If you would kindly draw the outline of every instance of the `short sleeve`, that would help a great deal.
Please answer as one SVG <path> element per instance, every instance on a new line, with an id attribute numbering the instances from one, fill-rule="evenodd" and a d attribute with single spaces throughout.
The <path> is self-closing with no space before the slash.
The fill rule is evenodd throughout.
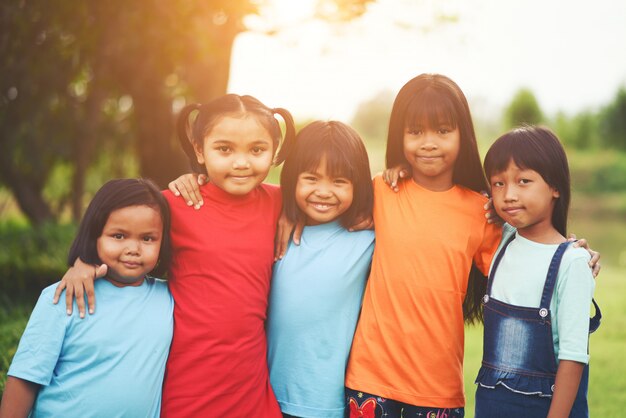
<path id="1" fill-rule="evenodd" d="M 484 276 L 488 276 L 491 263 L 502 238 L 502 227 L 489 223 L 485 221 L 483 228 L 482 240 L 478 249 L 474 255 L 473 260 L 477 267 Z"/>
<path id="2" fill-rule="evenodd" d="M 56 284 L 45 289 L 40 296 L 32 313 L 21 339 L 7 375 L 45 386 L 51 382 L 52 376 L 61 352 L 65 335 L 68 318 L 64 311 L 65 304 L 61 303 L 54 305 L 52 301 Z"/>
<path id="3" fill-rule="evenodd" d="M 589 257 L 585 250 L 572 248 L 567 252 L 578 253 L 559 275 L 559 279 L 556 289 L 558 343 L 559 351 L 558 356 L 559 360 L 569 360 L 588 364 L 589 313 L 595 285 L 591 270 L 588 265 Z"/>

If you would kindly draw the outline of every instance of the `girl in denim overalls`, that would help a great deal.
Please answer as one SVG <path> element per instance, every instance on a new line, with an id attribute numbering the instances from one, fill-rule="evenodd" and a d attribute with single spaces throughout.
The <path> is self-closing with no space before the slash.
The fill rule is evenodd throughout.
<path id="1" fill-rule="evenodd" d="M 485 171 L 490 181 L 495 209 L 506 222 L 501 247 L 492 265 L 484 300 L 484 351 L 482 365 L 477 377 L 476 417 L 587 417 L 588 353 L 588 334 L 599 326 L 599 309 L 590 324 L 588 316 L 594 288 L 594 281 L 588 265 L 589 254 L 583 249 L 569 247 L 565 237 L 570 194 L 570 179 L 566 155 L 557 137 L 547 129 L 536 127 L 522 127 L 502 136 L 492 145 L 485 159 Z"/>

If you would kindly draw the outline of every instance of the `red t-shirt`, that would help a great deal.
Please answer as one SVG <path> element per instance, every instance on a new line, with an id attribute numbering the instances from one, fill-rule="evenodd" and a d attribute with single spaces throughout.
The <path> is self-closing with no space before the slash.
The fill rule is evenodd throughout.
<path id="1" fill-rule="evenodd" d="M 281 206 L 280 188 L 263 184 L 245 196 L 232 196 L 211 183 L 200 188 L 205 205 L 199 211 L 187 206 L 184 200 L 168 191 L 163 192 L 170 205 L 172 216 L 171 234 L 173 257 L 169 274 L 171 291 L 175 301 L 174 318 L 174 334 L 165 376 L 162 403 L 162 417 L 215 417 L 224 416 L 281 417 L 280 410 L 269 383 L 266 355 L 266 339 L 264 327 L 273 259 L 274 237 Z"/>

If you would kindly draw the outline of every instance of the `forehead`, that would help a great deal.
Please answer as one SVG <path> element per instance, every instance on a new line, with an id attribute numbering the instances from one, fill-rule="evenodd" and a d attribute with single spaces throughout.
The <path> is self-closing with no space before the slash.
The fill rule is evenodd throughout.
<path id="1" fill-rule="evenodd" d="M 270 133 L 256 117 L 247 115 L 242 117 L 230 116 L 224 116 L 217 119 L 205 136 L 205 140 L 214 141 L 224 141 L 236 143 L 263 142 L 272 143 L 272 139 Z"/>
<path id="2" fill-rule="evenodd" d="M 117 209 L 110 213 L 104 228 L 114 228 L 127 229 L 129 230 L 162 228 L 162 221 L 160 212 L 155 208 L 145 205 L 138 205 L 134 206 L 129 206 Z"/>

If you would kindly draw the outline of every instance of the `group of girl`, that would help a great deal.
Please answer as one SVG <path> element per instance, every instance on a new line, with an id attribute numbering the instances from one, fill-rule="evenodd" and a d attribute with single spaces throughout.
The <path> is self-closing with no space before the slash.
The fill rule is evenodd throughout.
<path id="1" fill-rule="evenodd" d="M 43 291 L 9 371 L 0 416 L 62 415 L 191 417 L 464 417 L 463 368 L 464 323 L 485 319 L 484 358 L 477 378 L 476 417 L 586 416 L 589 313 L 594 284 L 588 251 L 569 247 L 565 237 L 569 192 L 567 160 L 558 139 L 545 128 L 525 127 L 507 133 L 491 147 L 482 169 L 468 104 L 460 88 L 446 76 L 423 74 L 409 81 L 396 96 L 390 120 L 386 159 L 394 184 L 389 187 L 379 175 L 372 182 L 366 150 L 356 131 L 339 122 L 312 122 L 296 135 L 292 117 L 285 109 L 271 109 L 249 96 L 226 95 L 208 104 L 186 106 L 179 118 L 179 135 L 193 165 L 211 180 L 199 187 L 186 176 L 163 193 L 170 210 L 152 192 L 152 200 L 123 200 L 120 193 L 103 200 L 108 184 L 99 191 L 86 212 L 77 239 L 90 240 L 95 254 L 71 253 L 71 268 L 60 284 Z M 163 288 L 162 282 L 144 276 L 166 270 L 173 300 L 173 338 L 171 300 L 161 293 L 159 315 L 139 302 L 120 308 L 129 290 Z M 274 263 L 274 236 L 281 211 L 286 225 L 304 224 L 300 245 L 290 244 L 284 257 Z M 119 384 L 104 398 L 99 392 L 105 382 L 94 373 L 86 382 L 82 371 L 96 366 L 117 370 Z M 158 241 L 141 229 L 140 215 L 149 218 L 161 241 L 160 258 L 147 260 L 145 247 Z M 91 314 L 82 321 L 52 303 L 66 286 L 67 310 L 84 309 L 86 295 Z M 506 222 L 504 229 L 484 216 L 488 199 L 479 193 L 490 188 L 496 213 Z M 284 163 L 280 188 L 262 183 L 272 164 Z M 372 217 L 376 231 L 347 232 L 353 227 Z M 121 249 L 112 257 L 100 243 L 110 236 Z M 395 182 L 401 168 L 408 169 L 410 180 Z M 58 342 L 41 347 L 53 331 Z M 274 115 L 280 115 L 285 123 L 284 136 Z M 40 365 L 41 349 L 52 359 Z M 101 264 L 108 265 L 104 280 L 92 280 L 106 269 Z M 123 402 L 140 395 L 145 403 Z M 78 362 L 71 357 L 79 350 L 85 352 Z M 159 339 L 144 340 L 146 333 L 158 334 Z M 125 356 L 130 347 L 143 355 Z M 87 215 L 97 211 L 99 222 Z"/>

